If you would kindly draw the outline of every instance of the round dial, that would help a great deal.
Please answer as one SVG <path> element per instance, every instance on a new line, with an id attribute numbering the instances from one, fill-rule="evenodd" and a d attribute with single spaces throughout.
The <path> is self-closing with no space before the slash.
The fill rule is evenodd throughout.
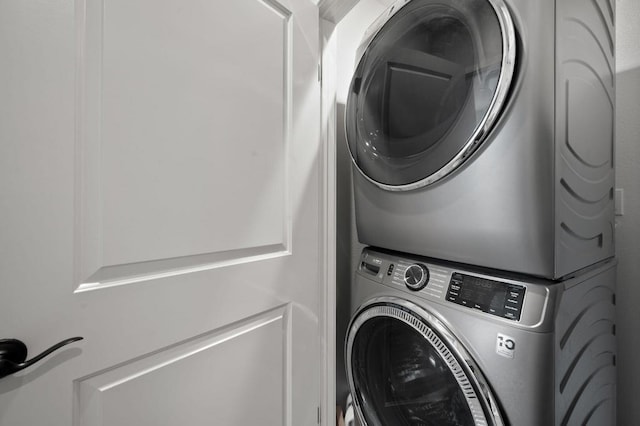
<path id="1" fill-rule="evenodd" d="M 429 272 L 426 266 L 419 264 L 411 264 L 406 270 L 404 276 L 404 281 L 408 288 L 412 290 L 416 291 L 420 290 L 425 287 L 428 282 L 429 278 Z"/>

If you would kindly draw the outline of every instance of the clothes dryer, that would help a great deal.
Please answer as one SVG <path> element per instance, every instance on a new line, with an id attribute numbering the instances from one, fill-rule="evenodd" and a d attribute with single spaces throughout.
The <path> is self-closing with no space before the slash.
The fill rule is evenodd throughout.
<path id="1" fill-rule="evenodd" d="M 615 261 L 608 261 L 570 280 L 558 282 L 512 276 L 392 252 L 364 249 L 352 288 L 353 314 L 345 345 L 347 373 L 357 415 L 364 426 L 438 425 L 503 425 L 526 426 L 555 425 L 615 425 L 615 415 Z"/>
<path id="2" fill-rule="evenodd" d="M 363 244 L 548 278 L 559 278 L 614 255 L 614 157 L 613 153 L 614 71 L 614 7 L 613 0 L 401 0 L 390 7 L 369 29 L 360 48 L 346 106 L 346 135 L 353 162 L 354 192 L 358 238 Z"/>

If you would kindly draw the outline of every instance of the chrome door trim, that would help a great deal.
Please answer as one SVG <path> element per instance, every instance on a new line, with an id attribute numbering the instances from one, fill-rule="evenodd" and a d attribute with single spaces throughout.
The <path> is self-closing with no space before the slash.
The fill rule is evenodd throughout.
<path id="1" fill-rule="evenodd" d="M 418 181 L 401 185 L 390 185 L 379 182 L 369 177 L 358 165 L 348 143 L 347 143 L 353 165 L 364 178 L 378 187 L 390 191 L 411 191 L 432 184 L 444 178 L 463 164 L 479 147 L 485 140 L 496 121 L 506 102 L 508 93 L 511 86 L 515 71 L 516 51 L 516 31 L 508 8 L 503 0 L 477 0 L 486 1 L 493 7 L 500 25 L 503 45 L 502 60 L 502 65 L 496 91 L 485 115 L 467 142 L 456 156 L 436 172 Z M 390 19 L 412 0 L 398 0 L 387 9 L 366 31 L 363 41 L 358 49 L 356 56 L 356 70 L 360 63 L 371 43 Z M 346 129 L 346 118 L 344 124 Z M 345 118 L 347 109 L 345 108 Z"/>
<path id="2" fill-rule="evenodd" d="M 353 396 L 355 410 L 363 426 L 369 426 L 365 420 L 358 396 L 355 392 L 355 385 L 351 360 L 353 345 L 358 329 L 367 321 L 376 317 L 387 317 L 402 321 L 420 334 L 434 347 L 453 375 L 461 389 L 470 408 L 476 426 L 504 426 L 504 422 L 500 413 L 496 399 L 480 369 L 462 343 L 440 319 L 426 309 L 407 300 L 390 296 L 381 296 L 369 300 L 359 308 L 349 324 L 345 352 L 345 361 L 349 386 Z"/>

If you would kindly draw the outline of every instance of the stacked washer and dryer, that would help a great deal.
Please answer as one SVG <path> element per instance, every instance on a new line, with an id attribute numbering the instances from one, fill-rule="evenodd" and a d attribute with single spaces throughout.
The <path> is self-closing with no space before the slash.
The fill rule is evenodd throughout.
<path id="1" fill-rule="evenodd" d="M 614 222 L 614 0 L 401 0 L 390 7 L 368 30 L 360 48 L 346 106 L 346 135 L 352 159 L 358 240 L 365 245 L 352 285 L 352 317 L 345 344 L 347 374 L 359 422 L 369 426 L 434 425 L 615 425 L 616 383 Z"/>

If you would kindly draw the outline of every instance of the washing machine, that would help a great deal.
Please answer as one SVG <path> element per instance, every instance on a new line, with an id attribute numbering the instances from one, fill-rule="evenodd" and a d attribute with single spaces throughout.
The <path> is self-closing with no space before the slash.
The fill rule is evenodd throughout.
<path id="1" fill-rule="evenodd" d="M 363 252 L 352 289 L 353 313 L 345 344 L 347 375 L 358 418 L 363 426 L 396 426 L 503 425 L 526 426 L 557 425 L 615 425 L 616 344 L 615 339 L 615 261 L 608 261 L 590 268 L 578 277 L 560 282 L 521 277 L 437 260 L 366 248 Z"/>
<path id="2" fill-rule="evenodd" d="M 606 0 L 401 0 L 388 8 L 368 30 L 359 49 L 345 109 L 346 138 L 353 162 L 353 180 L 358 238 L 363 244 L 448 260 L 553 279 L 561 278 L 614 255 L 614 1 Z"/>

